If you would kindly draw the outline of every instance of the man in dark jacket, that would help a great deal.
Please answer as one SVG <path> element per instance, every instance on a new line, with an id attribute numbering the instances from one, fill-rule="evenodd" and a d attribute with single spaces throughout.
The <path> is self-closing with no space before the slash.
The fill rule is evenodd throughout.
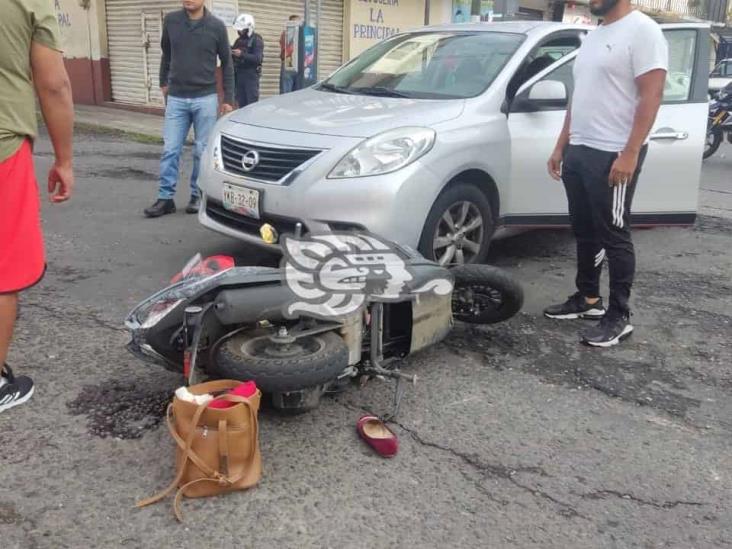
<path id="1" fill-rule="evenodd" d="M 264 43 L 262 37 L 254 32 L 255 20 L 251 14 L 240 14 L 235 21 L 233 27 L 240 34 L 232 49 L 232 54 L 234 62 L 236 87 L 236 98 L 239 108 L 258 101 L 259 97 L 259 84 L 263 59 Z"/>
<path id="2" fill-rule="evenodd" d="M 224 23 L 210 13 L 204 6 L 204 0 L 183 0 L 183 9 L 169 13 L 164 20 L 161 44 L 162 54 L 160 73 L 160 84 L 162 93 L 166 100 L 164 131 L 164 150 L 161 160 L 159 193 L 157 201 L 143 213 L 148 217 L 156 217 L 176 212 L 174 199 L 179 173 L 179 163 L 182 149 L 191 126 L 194 128 L 195 140 L 190 189 L 190 200 L 185 212 L 193 214 L 198 212 L 200 201 L 200 191 L 197 183 L 200 163 L 209 136 L 217 119 L 219 108 L 216 79 L 217 57 L 220 61 L 223 75 L 224 99 L 219 111 L 223 114 L 233 111 L 234 77 L 227 31 Z"/>

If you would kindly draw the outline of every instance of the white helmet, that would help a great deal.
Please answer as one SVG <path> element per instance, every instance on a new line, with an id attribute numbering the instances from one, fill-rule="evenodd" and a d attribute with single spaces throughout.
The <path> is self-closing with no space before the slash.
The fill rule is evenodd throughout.
<path id="1" fill-rule="evenodd" d="M 255 25 L 255 21 L 253 16 L 247 13 L 243 13 L 238 15 L 233 24 L 233 27 L 236 31 L 241 32 L 248 30 L 250 35 L 254 34 Z"/>

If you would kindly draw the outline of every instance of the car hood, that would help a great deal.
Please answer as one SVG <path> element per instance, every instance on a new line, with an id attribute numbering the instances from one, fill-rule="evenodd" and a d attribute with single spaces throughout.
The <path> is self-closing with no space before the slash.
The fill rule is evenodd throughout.
<path id="1" fill-rule="evenodd" d="M 362 95 L 353 95 L 308 89 L 272 97 L 250 105 L 233 113 L 229 119 L 233 122 L 273 129 L 307 133 L 347 137 L 369 137 L 393 128 L 407 126 L 429 126 L 458 117 L 464 109 L 464 100 L 431 100 L 377 97 Z"/>

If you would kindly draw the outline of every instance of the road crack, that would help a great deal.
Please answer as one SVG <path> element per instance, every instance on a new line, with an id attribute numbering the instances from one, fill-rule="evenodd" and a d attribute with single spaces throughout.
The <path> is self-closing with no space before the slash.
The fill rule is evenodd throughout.
<path id="1" fill-rule="evenodd" d="M 410 435 L 412 439 L 421 446 L 445 452 L 459 459 L 478 472 L 481 476 L 505 480 L 536 498 L 543 499 L 559 507 L 559 514 L 567 518 L 577 517 L 587 519 L 571 505 L 558 499 L 546 492 L 523 483 L 518 478 L 519 474 L 524 473 L 547 477 L 551 477 L 543 468 L 535 466 L 523 466 L 511 467 L 501 464 L 486 463 L 478 459 L 473 455 L 426 440 L 415 430 L 395 420 L 389 421 Z M 497 498 L 484 487 L 480 482 L 472 480 L 477 490 L 486 495 L 491 500 L 502 505 L 508 505 L 508 501 Z M 335 399 L 337 403 L 350 410 L 375 415 L 371 410 L 361 407 L 357 407 L 345 402 Z M 467 475 L 463 474 L 467 480 Z"/>
<path id="2" fill-rule="evenodd" d="M 95 313 L 87 312 L 83 313 L 78 311 L 68 310 L 63 312 L 53 307 L 24 299 L 20 307 L 26 307 L 39 309 L 55 317 L 66 321 L 71 320 L 83 324 L 84 319 L 90 321 L 97 326 L 109 330 L 117 332 L 128 332 L 123 328 L 112 324 L 102 319 Z"/>
<path id="3" fill-rule="evenodd" d="M 704 502 L 689 501 L 681 500 L 661 502 L 640 498 L 629 493 L 625 493 L 614 490 L 600 490 L 598 491 L 580 495 L 584 499 L 589 499 L 596 500 L 612 498 L 617 498 L 636 503 L 643 506 L 648 506 L 665 510 L 672 509 L 679 506 L 703 506 L 708 504 Z"/>

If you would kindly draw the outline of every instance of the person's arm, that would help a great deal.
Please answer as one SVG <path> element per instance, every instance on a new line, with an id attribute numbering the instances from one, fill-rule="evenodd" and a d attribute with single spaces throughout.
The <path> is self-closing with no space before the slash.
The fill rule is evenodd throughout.
<path id="1" fill-rule="evenodd" d="M 242 66 L 248 68 L 255 68 L 259 66 L 263 63 L 263 56 L 264 44 L 262 39 L 259 35 L 255 35 L 252 54 L 243 49 L 240 59 Z"/>
<path id="2" fill-rule="evenodd" d="M 55 161 L 48 175 L 48 190 L 54 203 L 64 202 L 71 197 L 74 185 L 73 162 L 73 135 L 74 113 L 71 85 L 64 65 L 62 53 L 38 42 L 32 41 L 30 56 L 33 81 L 47 129 L 55 152 Z"/>
<path id="3" fill-rule="evenodd" d="M 225 114 L 233 110 L 234 92 L 234 73 L 232 57 L 226 29 L 223 25 L 221 25 L 218 43 L 218 56 L 220 60 L 223 78 L 224 100 L 220 111 Z"/>
<path id="4" fill-rule="evenodd" d="M 638 94 L 638 103 L 636 107 L 632 129 L 629 137 L 623 150 L 613 164 L 610 171 L 609 185 L 625 184 L 631 181 L 637 169 L 640 153 L 653 126 L 662 101 L 666 76 L 668 69 L 668 44 L 659 26 L 654 23 L 652 27 L 646 27 L 641 32 L 637 32 L 631 44 L 631 63 Z"/>
<path id="5" fill-rule="evenodd" d="M 557 181 L 561 181 L 561 171 L 564 152 L 569 143 L 570 137 L 571 115 L 571 105 L 568 104 L 563 126 L 552 154 L 548 162 L 548 171 L 551 177 Z"/>
<path id="6" fill-rule="evenodd" d="M 171 49 L 168 31 L 167 18 L 164 22 L 161 40 L 161 48 L 162 52 L 159 76 L 159 84 L 164 97 L 167 99 L 168 84 L 171 58 Z"/>
<path id="7" fill-rule="evenodd" d="M 615 185 L 628 182 L 631 180 L 636 171 L 641 150 L 652 129 L 662 101 L 666 76 L 666 71 L 662 69 L 656 69 L 637 77 L 635 81 L 638 89 L 639 101 L 635 113 L 631 134 L 624 149 L 614 163 L 611 169 L 609 181 L 611 185 Z"/>
<path id="8" fill-rule="evenodd" d="M 279 40 L 280 48 L 280 58 L 284 63 L 285 57 L 285 32 L 283 31 L 280 36 L 280 42 Z"/>

